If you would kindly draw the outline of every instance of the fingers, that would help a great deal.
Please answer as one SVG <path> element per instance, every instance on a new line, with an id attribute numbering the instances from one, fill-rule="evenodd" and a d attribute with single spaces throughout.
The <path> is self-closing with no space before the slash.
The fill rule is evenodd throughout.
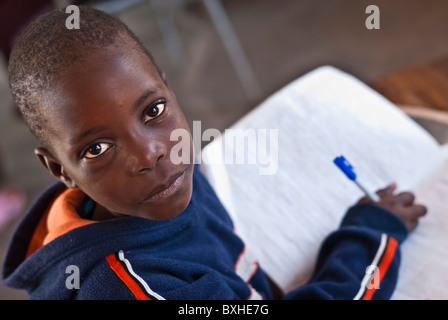
<path id="1" fill-rule="evenodd" d="M 402 192 L 397 195 L 394 196 L 393 201 L 394 203 L 401 204 L 405 206 L 409 206 L 413 204 L 415 200 L 415 196 L 413 193 L 409 192 Z M 377 191 L 377 193 L 380 197 L 381 199 L 386 197 L 390 195 L 390 196 L 394 195 L 394 193 L 397 187 L 397 183 L 392 183 L 392 184 L 385 188 Z"/>
<path id="2" fill-rule="evenodd" d="M 381 189 L 376 192 L 380 198 L 383 198 L 389 195 L 393 194 L 397 187 L 397 185 L 394 181 L 393 183 L 386 187 L 387 188 Z"/>
<path id="3" fill-rule="evenodd" d="M 406 226 L 409 231 L 413 231 L 418 225 L 419 221 L 419 219 L 427 213 L 427 209 L 425 206 L 421 205 L 415 205 L 411 207 L 407 207 L 412 210 L 411 211 L 408 218 L 403 220 Z"/>
<path id="4" fill-rule="evenodd" d="M 393 194 L 395 191 L 397 187 L 397 184 L 394 182 L 388 186 L 383 189 L 378 190 L 376 193 L 380 198 L 380 199 L 388 196 Z M 373 203 L 373 201 L 367 196 L 365 196 L 358 201 L 358 204 L 366 204 Z"/>
<path id="5" fill-rule="evenodd" d="M 397 187 L 397 183 L 393 183 L 385 188 L 377 191 L 377 193 L 380 198 L 375 204 L 387 210 L 399 218 L 405 225 L 410 232 L 417 227 L 419 219 L 427 213 L 427 208 L 423 205 L 415 203 L 416 199 L 414 194 L 410 192 L 403 192 L 395 194 Z M 360 199 L 359 203 L 373 203 L 367 197 Z"/>
<path id="6" fill-rule="evenodd" d="M 405 207 L 412 207 L 413 212 L 416 217 L 420 217 L 426 214 L 427 210 L 426 206 L 414 203 L 415 201 L 415 196 L 413 193 L 409 192 L 402 192 L 395 197 L 395 202 L 404 206 Z"/>
<path id="7" fill-rule="evenodd" d="M 395 200 L 399 203 L 403 204 L 405 206 L 409 206 L 413 204 L 415 199 L 415 195 L 410 192 L 402 192 L 395 197 Z"/>
<path id="8" fill-rule="evenodd" d="M 419 218 L 425 215 L 426 215 L 427 211 L 427 207 L 423 205 L 414 205 L 412 209 L 413 211 L 414 216 L 417 218 Z"/>

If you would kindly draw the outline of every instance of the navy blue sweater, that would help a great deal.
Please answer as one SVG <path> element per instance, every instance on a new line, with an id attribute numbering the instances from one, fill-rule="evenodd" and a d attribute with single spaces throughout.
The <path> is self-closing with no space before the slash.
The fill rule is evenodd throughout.
<path id="1" fill-rule="evenodd" d="M 194 174 L 192 199 L 188 207 L 175 218 L 165 221 L 156 221 L 135 217 L 125 217 L 87 224 L 73 229 L 53 239 L 30 254 L 29 248 L 32 237 L 47 209 L 64 188 L 59 182 L 45 191 L 26 214 L 15 233 L 7 255 L 3 271 L 3 281 L 6 286 L 27 290 L 32 299 L 272 299 L 267 280 L 261 268 L 239 237 L 233 231 L 232 221 L 209 185 L 196 166 Z M 328 236 L 322 245 L 313 277 L 308 283 L 286 294 L 284 299 L 386 299 L 390 297 L 395 286 L 399 262 L 399 244 L 407 235 L 406 228 L 394 215 L 374 205 L 353 206 L 347 213 L 338 230 Z"/>

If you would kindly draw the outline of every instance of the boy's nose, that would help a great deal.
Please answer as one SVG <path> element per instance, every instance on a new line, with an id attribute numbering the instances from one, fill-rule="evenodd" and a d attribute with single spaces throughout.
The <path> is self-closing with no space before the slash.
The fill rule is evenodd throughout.
<path id="1" fill-rule="evenodd" d="M 127 159 L 127 168 L 130 175 L 137 175 L 142 173 L 146 171 L 154 169 L 159 161 L 163 159 L 166 154 L 166 146 L 161 142 L 156 140 L 152 140 L 146 143 L 134 144 L 131 151 L 130 149 Z"/>

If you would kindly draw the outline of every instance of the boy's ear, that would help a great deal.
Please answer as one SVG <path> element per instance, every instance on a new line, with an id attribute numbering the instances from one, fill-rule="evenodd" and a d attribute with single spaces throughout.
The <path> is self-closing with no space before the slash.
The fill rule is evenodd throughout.
<path id="1" fill-rule="evenodd" d="M 63 167 L 51 153 L 51 152 L 43 147 L 39 147 L 35 149 L 35 153 L 38 158 L 45 168 L 55 177 L 62 182 L 69 188 L 77 188 L 76 184 L 71 177 L 69 177 Z"/>

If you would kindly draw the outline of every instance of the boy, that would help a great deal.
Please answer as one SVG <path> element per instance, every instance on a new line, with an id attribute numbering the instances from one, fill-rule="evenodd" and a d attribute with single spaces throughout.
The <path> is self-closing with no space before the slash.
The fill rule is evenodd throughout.
<path id="1" fill-rule="evenodd" d="M 66 13 L 58 10 L 37 20 L 18 39 L 10 60 L 9 73 L 12 93 L 32 131 L 43 145 L 34 151 L 42 163 L 60 182 L 45 191 L 28 212 L 15 234 L 4 267 L 4 284 L 28 290 L 32 299 L 272 299 L 268 282 L 259 265 L 251 258 L 242 242 L 233 232 L 232 222 L 205 179 L 193 164 L 192 155 L 189 162 L 175 165 L 170 159 L 170 152 L 177 141 L 170 141 L 170 133 L 177 128 L 188 130 L 188 126 L 163 73 L 159 71 L 150 55 L 120 20 L 88 7 L 80 7 L 80 30 L 65 29 Z M 314 276 L 309 283 L 284 295 L 289 299 L 318 299 L 389 298 L 395 286 L 398 268 L 398 245 L 426 211 L 423 206 L 415 204 L 411 193 L 394 194 L 395 185 L 378 192 L 382 200 L 373 205 L 366 198 L 349 210 L 339 229 L 327 238 L 321 249 Z M 373 264 L 377 267 L 381 278 L 381 288 L 371 288 L 366 268 Z"/>

